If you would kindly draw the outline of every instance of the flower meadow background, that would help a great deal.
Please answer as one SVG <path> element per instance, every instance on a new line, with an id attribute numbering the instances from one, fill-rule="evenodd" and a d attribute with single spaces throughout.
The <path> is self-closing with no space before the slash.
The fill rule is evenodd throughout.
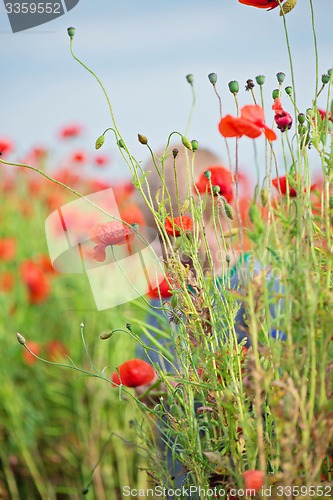
<path id="1" fill-rule="evenodd" d="M 189 136 L 224 158 L 227 152 L 217 126 L 220 120 L 218 102 L 207 74 L 217 72 L 217 88 L 223 99 L 223 115 L 235 115 L 234 98 L 226 85 L 231 79 L 240 81 L 239 107 L 251 103 L 251 94 L 245 91 L 245 81 L 260 74 L 267 76 L 263 89 L 266 101 L 266 122 L 270 128 L 274 114 L 271 110 L 271 91 L 278 87 L 275 73 L 285 71 L 286 79 L 282 86 L 281 106 L 293 115 L 293 106 L 282 89 L 292 83 L 279 8 L 270 12 L 240 5 L 237 1 L 146 2 L 83 1 L 65 17 L 34 30 L 12 35 L 6 17 L 0 13 L 2 43 L 2 128 L 0 138 L 3 159 L 32 164 L 85 196 L 113 185 L 122 220 L 140 223 L 142 215 L 133 198 L 130 172 L 114 141 L 107 135 L 103 148 L 95 151 L 95 139 L 111 124 L 103 96 L 94 79 L 70 58 L 66 28 L 76 26 L 75 53 L 96 71 L 110 94 L 119 127 L 131 152 L 140 162 L 149 158 L 148 152 L 136 139 L 140 132 L 149 138 L 149 145 L 158 150 L 165 143 L 170 131 L 185 133 L 192 100 L 191 88 L 184 76 L 193 74 L 196 100 Z M 44 220 L 54 209 L 76 198 L 72 194 L 29 170 L 0 165 L 0 193 L 3 206 L 0 215 L 0 499 L 122 498 L 122 485 L 130 485 L 138 489 L 156 480 L 148 457 L 154 457 L 154 434 L 151 430 L 160 415 L 153 412 L 147 416 L 129 391 L 122 392 L 110 384 L 120 383 L 134 387 L 133 377 L 125 384 L 126 370 L 116 373 L 115 368 L 135 356 L 136 335 L 143 331 L 147 309 L 143 304 L 128 304 L 98 313 L 85 275 L 61 275 L 51 267 L 46 246 Z M 296 486 L 314 479 L 331 484 L 332 442 L 328 453 L 325 439 L 331 439 L 331 407 L 327 402 L 326 413 L 317 407 L 330 393 L 332 344 L 325 340 L 330 338 L 332 302 L 324 232 L 318 221 L 318 260 L 311 261 L 319 297 L 310 294 L 295 312 L 291 306 L 282 321 L 290 340 L 292 334 L 303 342 L 290 347 L 290 356 L 285 344 L 273 344 L 261 335 L 262 349 L 249 354 L 248 368 L 243 367 L 243 353 L 230 356 L 231 343 L 220 355 L 230 361 L 219 367 L 220 354 L 202 359 L 197 351 L 198 368 L 185 366 L 187 398 L 207 397 L 207 406 L 221 404 L 210 388 L 226 380 L 226 401 L 216 422 L 205 414 L 205 408 L 199 416 L 188 413 L 188 407 L 166 378 L 166 400 L 169 405 L 171 396 L 179 399 L 175 429 L 181 439 L 184 421 L 190 426 L 188 455 L 185 454 L 185 465 L 194 470 L 193 477 L 224 484 L 244 484 L 251 488 L 251 472 L 260 472 L 258 484 L 263 484 L 263 450 L 255 444 L 262 423 L 269 450 L 268 485 L 294 481 Z M 297 105 L 304 114 L 314 95 L 315 60 L 308 2 L 300 0 L 287 19 L 295 71 Z M 273 232 L 274 248 L 283 255 L 282 274 L 296 297 L 309 285 L 307 275 L 302 283 L 302 261 L 287 260 L 297 236 L 298 250 L 304 240 L 293 231 L 292 194 L 283 201 L 287 190 L 277 186 L 270 208 L 279 222 Z M 320 75 L 332 67 L 331 22 L 333 6 L 330 0 L 320 0 L 315 7 Z M 239 142 L 240 171 L 246 188 L 252 189 L 256 179 L 253 141 L 244 137 Z M 314 213 L 318 216 L 329 203 L 320 198 L 320 159 L 308 150 L 312 181 L 317 182 L 318 193 L 313 192 Z M 247 250 L 256 251 L 264 243 L 262 220 L 266 211 L 260 206 L 260 217 L 252 213 Z M 40 362 L 16 342 L 15 333 L 20 331 L 35 354 L 52 363 L 65 364 L 67 368 Z M 195 454 L 199 445 L 197 420 L 205 428 L 211 448 L 202 448 L 204 457 Z M 275 144 L 280 176 L 291 164 L 279 141 Z M 311 378 L 311 398 L 306 399 L 307 376 L 318 362 L 318 380 Z M 310 330 L 318 336 L 311 342 L 311 357 L 308 358 L 303 336 Z M 221 445 L 236 463 L 216 462 Z M 260 400 L 264 399 L 271 414 L 261 423 Z M 183 250 L 189 251 L 184 228 L 177 228 Z M 255 142 L 259 158 L 264 158 L 264 140 Z M 235 395 L 243 376 L 245 391 L 236 402 Z M 166 233 L 172 238 L 176 234 L 169 219 Z M 325 92 L 318 99 L 318 107 L 326 107 Z M 244 428 L 235 426 L 243 412 Z M 265 170 L 264 161 L 258 163 L 262 178 Z M 201 377 L 198 391 L 190 385 Z M 321 223 L 327 228 L 330 223 L 329 214 Z M 247 218 L 248 198 L 241 215 Z M 298 373 L 293 355 L 301 360 Z M 265 380 L 261 393 L 255 383 Z M 153 380 L 151 368 L 144 382 Z M 165 484 L 173 484 L 165 471 Z M 195 307 L 206 311 L 198 299 Z M 201 177 L 205 191 L 208 178 Z M 160 327 L 170 334 L 166 322 Z M 316 352 L 315 339 L 322 343 Z M 233 308 L 236 298 L 228 297 Z"/>

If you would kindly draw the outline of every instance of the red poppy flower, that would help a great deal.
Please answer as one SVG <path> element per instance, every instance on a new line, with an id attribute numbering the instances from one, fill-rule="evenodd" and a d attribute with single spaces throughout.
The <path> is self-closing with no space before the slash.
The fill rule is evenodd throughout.
<path id="1" fill-rule="evenodd" d="M 50 292 L 50 286 L 48 281 L 44 273 L 40 267 L 32 261 L 28 260 L 21 265 L 21 271 L 22 279 L 28 290 L 29 296 L 29 302 L 32 304 L 37 304 L 43 302 L 48 296 Z"/>
<path id="2" fill-rule="evenodd" d="M 7 238 L 0 238 L 0 261 L 10 261 L 15 257 L 16 253 L 16 242 L 14 238 L 10 237 L 5 237 Z"/>
<path id="3" fill-rule="evenodd" d="M 165 229 L 168 234 L 174 237 L 178 237 L 180 236 L 182 232 L 188 232 L 192 231 L 193 227 L 193 219 L 187 216 L 182 216 L 180 217 L 176 217 L 172 219 L 171 217 L 166 217 L 164 225 Z"/>
<path id="4" fill-rule="evenodd" d="M 248 470 L 243 473 L 243 477 L 246 491 L 247 490 L 253 490 L 257 493 L 262 486 L 264 481 L 264 474 L 262 471 L 256 470 Z"/>
<path id="5" fill-rule="evenodd" d="M 46 345 L 46 350 L 48 357 L 48 359 L 52 361 L 56 361 L 67 356 L 69 352 L 65 345 L 60 341 L 58 340 L 51 340 L 53 341 L 49 341 Z"/>
<path id="6" fill-rule="evenodd" d="M 276 98 L 273 105 L 272 106 L 273 111 L 275 111 L 275 121 L 277 125 L 278 128 L 283 132 L 288 129 L 290 129 L 292 125 L 292 120 L 293 122 L 291 115 L 282 108 L 282 106 L 281 102 L 279 98 Z"/>
<path id="7" fill-rule="evenodd" d="M 66 139 L 76 137 L 82 132 L 82 127 L 79 125 L 69 125 L 71 126 L 66 126 L 61 129 L 60 132 L 60 136 L 62 139 Z"/>
<path id="8" fill-rule="evenodd" d="M 9 153 L 13 150 L 13 144 L 9 139 L 1 138 L 0 141 L 0 151 L 2 155 L 5 155 Z"/>
<path id="9" fill-rule="evenodd" d="M 219 123 L 219 130 L 222 136 L 227 137 L 236 137 L 240 138 L 244 135 L 250 138 L 258 138 L 263 132 L 269 141 L 272 141 L 277 139 L 275 132 L 266 125 L 264 121 L 264 113 L 262 108 L 258 105 L 247 105 L 247 106 L 242 107 L 240 117 L 234 117 L 230 115 L 226 115 Z"/>
<path id="10" fill-rule="evenodd" d="M 232 180 L 233 182 L 232 176 L 229 170 L 222 166 L 212 166 L 206 168 L 211 174 L 210 180 L 212 186 L 218 185 L 220 189 L 219 194 L 225 198 L 229 203 L 233 201 L 233 197 Z M 196 187 L 200 193 L 206 193 L 207 190 L 209 190 L 210 183 L 206 176 L 204 172 L 203 172 L 196 183 Z"/>
<path id="11" fill-rule="evenodd" d="M 134 203 L 131 203 L 119 210 L 121 219 L 127 223 L 128 224 L 132 224 L 136 223 L 140 226 L 144 226 L 145 224 L 144 216 L 142 212 L 138 206 Z"/>
<path id="12" fill-rule="evenodd" d="M 132 359 L 125 362 L 118 367 L 118 372 L 114 372 L 111 377 L 111 379 L 114 385 L 118 385 L 122 384 L 128 387 L 136 387 L 147 384 L 151 382 L 156 378 L 156 374 L 152 366 L 146 362 L 140 359 Z"/>
<path id="13" fill-rule="evenodd" d="M 23 359 L 26 365 L 31 366 L 35 364 L 38 360 L 28 351 L 24 348 L 22 353 Z M 40 344 L 34 341 L 27 341 L 26 344 L 29 349 L 36 355 L 39 356 L 41 352 L 41 348 Z"/>
<path id="14" fill-rule="evenodd" d="M 172 296 L 172 294 L 170 291 L 170 285 L 168 281 L 164 278 L 159 284 L 156 288 L 153 288 L 149 290 L 148 295 L 149 297 L 154 299 L 165 298 Z"/>
<path id="15" fill-rule="evenodd" d="M 14 274 L 10 271 L 4 271 L 0 276 L 0 292 L 4 292 L 6 293 L 10 292 L 13 288 L 15 279 L 14 278 Z"/>
<path id="16" fill-rule="evenodd" d="M 94 254 L 93 258 L 99 262 L 104 262 L 106 258 L 106 247 L 114 245 L 122 245 L 129 242 L 130 240 L 134 238 L 135 234 L 133 230 L 121 222 L 116 220 L 111 222 L 97 224 L 92 227 L 89 232 L 89 236 L 90 240 L 97 244 L 94 248 Z"/>
<path id="17" fill-rule="evenodd" d="M 287 195 L 287 177 L 285 176 L 281 176 L 281 177 L 273 179 L 272 178 L 272 183 L 275 188 L 283 195 Z M 297 192 L 295 188 L 291 186 L 290 181 L 289 184 L 289 196 L 291 197 L 295 197 L 297 196 Z M 316 188 L 316 184 L 312 184 L 310 188 L 310 192 Z M 306 191 L 306 188 L 304 188 L 304 191 Z M 295 177 L 295 181 L 297 180 Z"/>
<path id="18" fill-rule="evenodd" d="M 275 8 L 280 4 L 277 0 L 239 0 L 240 3 L 246 5 L 252 6 L 258 8 L 271 10 Z M 283 0 L 281 0 L 282 4 Z"/>

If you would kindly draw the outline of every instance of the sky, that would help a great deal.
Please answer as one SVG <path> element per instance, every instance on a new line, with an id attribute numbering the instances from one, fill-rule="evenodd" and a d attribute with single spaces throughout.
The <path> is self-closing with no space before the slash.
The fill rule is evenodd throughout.
<path id="1" fill-rule="evenodd" d="M 194 74 L 196 104 L 188 137 L 199 141 L 199 145 L 210 149 L 226 161 L 226 152 L 224 142 L 218 131 L 219 113 L 218 102 L 207 76 L 214 71 L 218 76 L 217 89 L 221 95 L 223 103 L 223 113 L 235 114 L 234 100 L 227 87 L 229 80 L 238 80 L 240 84 L 239 100 L 241 105 L 251 104 L 251 95 L 244 90 L 246 80 L 260 74 L 267 76 L 264 88 L 268 124 L 273 119 L 271 93 L 277 86 L 275 74 L 281 70 L 287 75 L 284 86 L 292 84 L 282 19 L 278 9 L 269 12 L 239 4 L 237 0 L 170 0 L 166 1 L 146 0 L 80 0 L 79 4 L 64 16 L 36 28 L 12 34 L 3 3 L 0 4 L 1 99 L 1 124 L 0 137 L 10 137 L 16 145 L 13 160 L 34 145 L 44 145 L 51 149 L 54 160 L 65 153 L 66 149 L 56 135 L 63 125 L 78 123 L 86 127 L 83 136 L 70 146 L 93 152 L 95 140 L 111 123 L 106 101 L 96 81 L 70 56 L 67 26 L 75 26 L 74 51 L 101 79 L 110 96 L 118 126 L 135 158 L 144 162 L 148 157 L 148 151 L 136 141 L 138 132 L 148 137 L 150 146 L 156 151 L 165 145 L 168 135 L 173 131 L 185 132 L 192 102 L 191 89 L 185 78 L 188 73 Z M 297 7 L 286 17 L 294 65 L 298 108 L 303 111 L 311 106 L 315 85 L 315 62 L 309 0 L 298 0 Z M 319 76 L 332 66 L 332 34 L 333 0 L 314 0 L 316 29 L 319 52 Z M 128 169 L 117 152 L 113 138 L 109 134 L 102 149 L 114 159 L 105 175 L 111 180 L 129 176 Z M 240 163 L 244 171 L 253 172 L 253 145 L 251 140 L 245 138 L 241 140 Z M 283 106 L 292 113 L 292 105 L 283 93 Z M 263 147 L 263 139 L 258 147 Z"/>

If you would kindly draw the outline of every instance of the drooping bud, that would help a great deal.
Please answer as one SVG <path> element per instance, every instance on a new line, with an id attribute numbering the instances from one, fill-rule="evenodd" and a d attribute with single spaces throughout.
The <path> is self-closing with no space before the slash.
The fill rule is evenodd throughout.
<path id="1" fill-rule="evenodd" d="M 188 74 L 186 77 L 187 80 L 190 85 L 193 85 L 194 77 L 193 79 L 193 74 Z"/>
<path id="2" fill-rule="evenodd" d="M 141 144 L 146 145 L 148 144 L 148 140 L 146 136 L 139 134 L 138 135 L 138 139 Z"/>
<path id="3" fill-rule="evenodd" d="M 229 89 L 231 93 L 236 94 L 239 92 L 239 85 L 238 81 L 230 81 L 228 84 Z"/>
<path id="4" fill-rule="evenodd" d="M 179 153 L 179 150 L 176 148 L 175 147 L 172 151 L 172 152 L 174 159 L 176 159 Z"/>
<path id="5" fill-rule="evenodd" d="M 110 338 L 112 337 L 110 336 L 112 336 L 114 332 L 112 331 L 107 331 L 105 332 L 100 335 L 100 339 L 102 340 L 106 340 Z"/>
<path id="6" fill-rule="evenodd" d="M 190 141 L 187 137 L 183 136 L 182 135 L 182 140 L 181 138 L 182 143 L 187 149 L 192 150 L 192 145 Z"/>
<path id="7" fill-rule="evenodd" d="M 304 113 L 299 113 L 298 116 L 298 121 L 301 125 L 302 124 L 306 121 L 306 117 Z"/>
<path id="8" fill-rule="evenodd" d="M 278 72 L 276 75 L 278 83 L 283 83 L 283 80 L 284 82 L 286 76 L 285 73 L 281 72 Z"/>
<path id="9" fill-rule="evenodd" d="M 217 74 L 215 73 L 210 73 L 208 76 L 208 78 L 211 84 L 214 85 L 217 83 Z"/>
<path id="10" fill-rule="evenodd" d="M 170 301 L 171 306 L 174 310 L 176 308 L 178 303 L 178 299 L 176 294 L 172 294 Z"/>
<path id="11" fill-rule="evenodd" d="M 18 341 L 21 345 L 25 345 L 26 343 L 26 341 L 24 337 L 19 333 L 17 333 L 16 336 Z"/>
<path id="12" fill-rule="evenodd" d="M 322 83 L 325 85 L 328 83 L 329 83 L 330 79 L 330 76 L 327 74 L 323 74 L 321 78 Z"/>
<path id="13" fill-rule="evenodd" d="M 229 219 L 233 220 L 234 216 L 233 214 L 233 210 L 231 206 L 232 205 L 230 205 L 226 202 L 224 202 L 224 206 L 225 212 L 227 216 Z"/>
<path id="14" fill-rule="evenodd" d="M 274 100 L 278 98 L 279 98 L 280 94 L 280 91 L 278 89 L 274 89 L 272 92 L 272 97 Z"/>
<path id="15" fill-rule="evenodd" d="M 265 82 L 265 76 L 263 75 L 257 75 L 259 76 L 255 76 L 257 77 L 255 78 L 258 85 L 262 86 Z"/>
<path id="16" fill-rule="evenodd" d="M 292 87 L 291 86 L 287 86 L 285 89 L 286 94 L 290 96 L 292 95 L 293 91 Z"/>
<path id="17" fill-rule="evenodd" d="M 191 143 L 192 147 L 192 151 L 194 152 L 198 150 L 199 145 L 197 140 L 192 140 Z"/>
<path id="18" fill-rule="evenodd" d="M 268 202 L 269 196 L 267 189 L 264 187 L 263 186 L 260 193 L 261 203 L 264 208 Z"/>
<path id="19" fill-rule="evenodd" d="M 98 137 L 95 143 L 95 149 L 97 150 L 101 148 L 103 146 L 105 138 L 104 135 L 102 135 Z"/>
<path id="20" fill-rule="evenodd" d="M 119 139 L 117 142 L 118 147 L 124 149 L 125 149 L 125 145 L 122 139 Z"/>
<path id="21" fill-rule="evenodd" d="M 204 176 L 209 180 L 211 177 L 211 172 L 212 171 L 208 170 L 204 172 Z"/>
<path id="22" fill-rule="evenodd" d="M 75 34 L 75 28 L 73 27 L 69 27 L 67 30 L 68 34 L 70 38 L 73 38 Z"/>

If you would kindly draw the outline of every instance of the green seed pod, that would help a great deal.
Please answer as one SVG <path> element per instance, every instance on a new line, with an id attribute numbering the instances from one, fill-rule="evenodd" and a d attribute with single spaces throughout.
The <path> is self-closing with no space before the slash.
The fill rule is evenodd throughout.
<path id="1" fill-rule="evenodd" d="M 327 74 L 323 74 L 321 78 L 322 83 L 325 85 L 328 83 L 329 83 L 330 79 L 330 76 Z"/>
<path id="2" fill-rule="evenodd" d="M 306 121 L 306 117 L 304 113 L 299 113 L 298 116 L 298 121 L 301 125 L 302 124 Z"/>
<path id="3" fill-rule="evenodd" d="M 95 149 L 97 150 L 101 148 L 103 146 L 105 138 L 104 135 L 100 135 L 102 136 L 99 136 L 95 143 Z"/>
<path id="4" fill-rule="evenodd" d="M 141 144 L 146 145 L 148 144 L 148 140 L 146 136 L 139 134 L 138 135 L 138 139 Z"/>
<path id="5" fill-rule="evenodd" d="M 265 76 L 263 75 L 259 75 L 255 77 L 257 84 L 261 86 L 265 83 Z"/>
<path id="6" fill-rule="evenodd" d="M 264 208 L 268 202 L 269 196 L 267 189 L 264 187 L 263 186 L 260 193 L 261 203 Z"/>
<path id="7" fill-rule="evenodd" d="M 284 82 L 286 76 L 285 73 L 281 72 L 278 72 L 276 75 L 278 83 L 283 83 L 283 80 Z"/>
<path id="8" fill-rule="evenodd" d="M 280 97 L 280 91 L 278 89 L 274 89 L 272 92 L 272 97 L 275 101 L 275 99 Z"/>
<path id="9" fill-rule="evenodd" d="M 211 177 L 211 172 L 212 171 L 208 170 L 204 172 L 204 176 L 209 180 Z"/>
<path id="10" fill-rule="evenodd" d="M 68 34 L 70 38 L 73 38 L 75 34 L 75 28 L 73 27 L 69 27 L 67 30 Z"/>
<path id="11" fill-rule="evenodd" d="M 208 76 L 208 78 L 211 84 L 214 85 L 217 83 L 217 74 L 215 73 L 210 73 Z"/>
<path id="12" fill-rule="evenodd" d="M 184 136 L 182 136 L 182 140 L 181 138 L 182 143 L 187 149 L 192 150 L 192 145 L 188 138 Z"/>
<path id="13" fill-rule="evenodd" d="M 290 96 L 292 95 L 293 91 L 292 87 L 291 86 L 287 86 L 285 89 L 286 94 Z"/>
<path id="14" fill-rule="evenodd" d="M 192 151 L 195 151 L 193 152 L 197 151 L 199 146 L 198 141 L 194 140 L 192 140 L 191 143 L 192 147 Z"/>
<path id="15" fill-rule="evenodd" d="M 236 94 L 239 92 L 239 85 L 238 81 L 230 81 L 228 84 L 229 89 L 231 93 Z"/>
<path id="16" fill-rule="evenodd" d="M 125 149 L 125 145 L 122 139 L 119 139 L 117 142 L 118 147 L 124 149 Z"/>
<path id="17" fill-rule="evenodd" d="M 232 209 L 231 205 L 230 205 L 226 202 L 224 203 L 224 207 L 227 217 L 232 220 L 233 220 L 234 217 L 233 213 L 233 209 Z"/>
<path id="18" fill-rule="evenodd" d="M 172 294 L 170 301 L 171 306 L 174 310 L 176 308 L 178 303 L 178 299 L 176 294 Z"/>
<path id="19" fill-rule="evenodd" d="M 212 188 L 213 195 L 214 194 L 219 194 L 220 190 L 220 186 L 216 185 L 215 184 Z"/>
<path id="20" fill-rule="evenodd" d="M 187 80 L 190 85 L 193 85 L 194 77 L 193 79 L 193 74 L 188 74 L 186 77 Z"/>

